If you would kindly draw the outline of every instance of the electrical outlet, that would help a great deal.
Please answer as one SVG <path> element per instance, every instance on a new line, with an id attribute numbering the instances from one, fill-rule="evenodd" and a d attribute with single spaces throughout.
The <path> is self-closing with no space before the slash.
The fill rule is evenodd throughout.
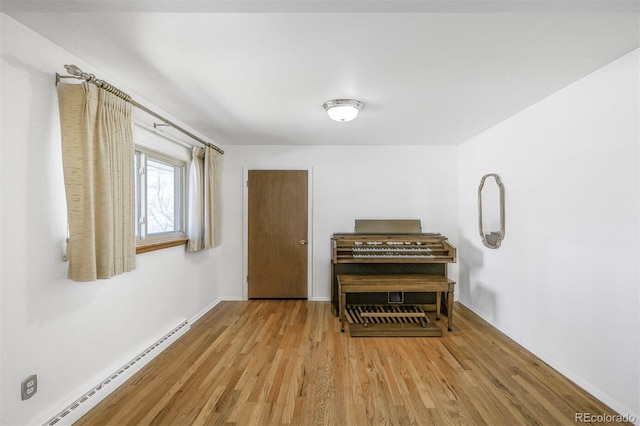
<path id="1" fill-rule="evenodd" d="M 22 401 L 31 398 L 37 391 L 37 375 L 34 374 L 29 376 L 21 382 L 21 393 Z"/>

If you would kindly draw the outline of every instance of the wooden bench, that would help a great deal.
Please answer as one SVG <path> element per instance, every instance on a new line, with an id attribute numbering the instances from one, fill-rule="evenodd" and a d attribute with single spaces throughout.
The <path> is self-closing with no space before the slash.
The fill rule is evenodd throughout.
<path id="1" fill-rule="evenodd" d="M 440 320 L 440 311 L 443 292 L 446 296 L 448 323 L 448 331 L 452 331 L 454 286 L 455 282 L 442 275 L 418 274 L 337 274 L 339 297 L 339 312 L 341 324 L 341 331 L 344 332 L 346 317 L 346 294 L 351 293 L 376 293 L 399 292 L 436 292 L 436 320 Z"/>

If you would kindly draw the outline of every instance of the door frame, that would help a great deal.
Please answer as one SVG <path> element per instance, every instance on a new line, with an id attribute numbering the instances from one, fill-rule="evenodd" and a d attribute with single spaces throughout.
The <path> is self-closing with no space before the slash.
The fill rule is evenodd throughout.
<path id="1" fill-rule="evenodd" d="M 303 170 L 307 171 L 308 180 L 307 184 L 308 206 L 307 210 L 308 214 L 307 222 L 308 226 L 307 233 L 307 300 L 313 300 L 313 240 L 313 211 L 312 207 L 313 195 L 312 186 L 313 180 L 313 168 L 269 167 L 249 167 L 243 166 L 243 179 L 242 183 L 243 191 L 243 229 L 242 282 L 242 300 L 248 300 L 248 217 L 248 176 L 249 170 L 263 170 L 267 171 L 274 170 L 292 171 L 299 170 Z"/>

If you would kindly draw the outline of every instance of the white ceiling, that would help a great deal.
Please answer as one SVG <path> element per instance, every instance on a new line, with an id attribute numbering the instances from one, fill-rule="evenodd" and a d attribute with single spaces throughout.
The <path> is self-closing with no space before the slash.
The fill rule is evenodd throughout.
<path id="1" fill-rule="evenodd" d="M 457 145 L 640 46 L 638 1 L 533 0 L 311 1 L 174 1 L 60 1 L 4 0 L 0 10 L 96 68 L 83 70 L 124 83 L 134 92 L 223 146 L 236 144 L 373 145 Z M 355 98 L 366 104 L 359 117 L 351 123 L 332 123 L 321 108 L 324 101 L 336 98 Z M 51 73 L 64 73 L 63 63 Z"/>

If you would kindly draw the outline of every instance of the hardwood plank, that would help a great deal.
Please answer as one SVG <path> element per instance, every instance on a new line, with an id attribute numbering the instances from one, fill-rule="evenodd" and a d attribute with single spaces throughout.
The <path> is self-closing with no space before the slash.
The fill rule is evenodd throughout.
<path id="1" fill-rule="evenodd" d="M 331 314 L 331 303 L 299 300 L 257 300 L 242 302 L 223 302 L 194 324 L 191 330 L 77 422 L 78 425 L 229 425 L 344 425 L 407 424 L 418 425 L 573 424 L 575 413 L 616 414 L 460 304 L 456 304 L 457 328 L 441 337 L 352 337 L 340 331 L 339 320 Z"/>

